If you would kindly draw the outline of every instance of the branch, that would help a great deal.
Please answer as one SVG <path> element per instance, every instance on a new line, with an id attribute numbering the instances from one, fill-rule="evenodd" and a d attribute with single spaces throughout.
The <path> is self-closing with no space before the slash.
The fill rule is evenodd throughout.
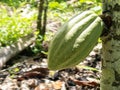
<path id="1" fill-rule="evenodd" d="M 36 38 L 31 34 L 26 36 L 22 38 L 21 38 L 15 43 L 9 46 L 4 47 L 0 49 L 0 70 L 6 62 L 14 56 L 23 50 L 27 47 L 32 43 L 34 42 Z"/>

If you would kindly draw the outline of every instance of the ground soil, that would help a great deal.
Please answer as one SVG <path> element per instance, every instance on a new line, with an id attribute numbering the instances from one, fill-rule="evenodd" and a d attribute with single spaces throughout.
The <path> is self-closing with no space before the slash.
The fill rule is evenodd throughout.
<path id="1" fill-rule="evenodd" d="M 20 54 L 16 57 L 13 58 L 8 62 L 7 63 L 0 72 L 0 90 L 100 90 L 100 85 L 101 61 L 101 44 L 97 44 L 93 50 L 85 60 L 78 65 L 77 66 L 61 70 L 55 71 L 49 70 L 47 67 L 47 56 L 43 54 L 39 54 L 34 56 L 24 55 L 26 54 Z"/>

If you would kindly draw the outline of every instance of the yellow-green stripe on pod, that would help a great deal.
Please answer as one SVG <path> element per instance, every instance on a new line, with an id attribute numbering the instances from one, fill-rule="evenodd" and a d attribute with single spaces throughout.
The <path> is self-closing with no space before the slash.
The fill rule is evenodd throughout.
<path id="1" fill-rule="evenodd" d="M 95 12 L 91 11 L 84 11 L 71 19 L 62 26 L 57 33 L 51 42 L 50 45 L 48 53 L 48 68 L 52 70 L 58 70 L 67 68 L 72 67 L 78 64 L 85 59 L 94 47 L 97 42 L 97 41 L 101 34 L 104 25 L 102 20 Z"/>

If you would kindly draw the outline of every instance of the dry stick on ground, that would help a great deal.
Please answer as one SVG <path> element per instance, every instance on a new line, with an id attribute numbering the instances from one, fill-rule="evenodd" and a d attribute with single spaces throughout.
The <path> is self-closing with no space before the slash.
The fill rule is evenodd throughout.
<path id="1" fill-rule="evenodd" d="M 35 35 L 34 37 L 33 34 L 31 34 L 26 36 L 22 38 L 21 38 L 16 42 L 13 44 L 9 46 L 4 47 L 0 49 L 0 70 L 8 60 L 23 50 L 35 41 L 36 37 L 35 39 Z"/>

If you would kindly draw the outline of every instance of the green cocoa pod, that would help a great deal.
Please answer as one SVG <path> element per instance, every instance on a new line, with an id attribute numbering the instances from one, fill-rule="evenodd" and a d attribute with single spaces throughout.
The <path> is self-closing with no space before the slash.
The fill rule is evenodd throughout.
<path id="1" fill-rule="evenodd" d="M 94 47 L 97 42 L 97 41 L 100 36 L 103 29 L 103 22 L 101 18 L 96 14 L 92 11 L 83 11 L 85 12 L 81 13 L 74 17 L 64 24 L 56 34 L 52 41 L 51 41 L 48 53 L 48 68 L 52 70 L 58 70 L 67 68 L 72 67 L 78 64 L 86 58 Z"/>

